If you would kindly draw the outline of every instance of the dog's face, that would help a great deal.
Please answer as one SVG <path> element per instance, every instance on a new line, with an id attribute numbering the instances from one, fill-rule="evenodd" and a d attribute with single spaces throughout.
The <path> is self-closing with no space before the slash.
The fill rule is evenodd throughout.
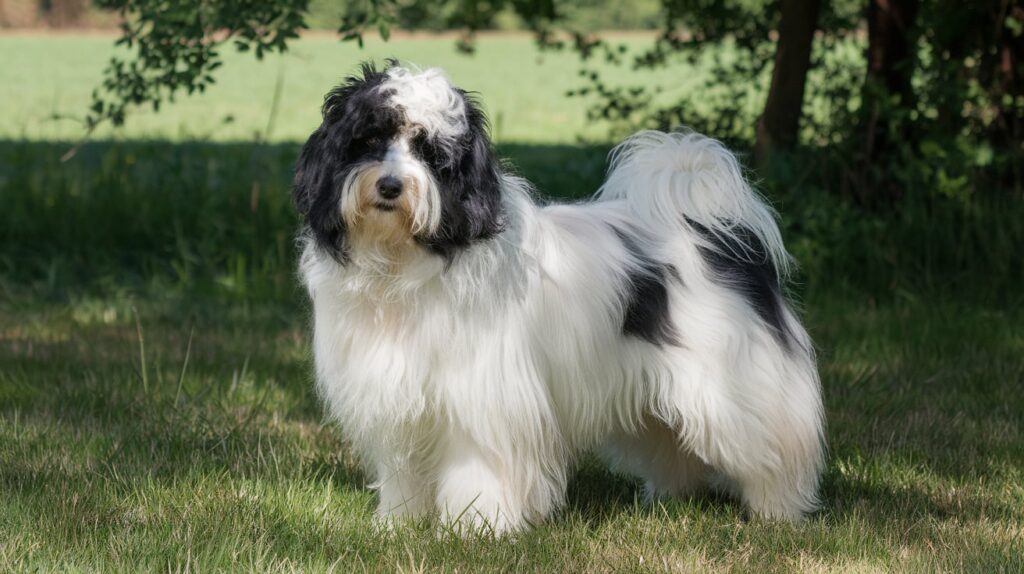
<path id="1" fill-rule="evenodd" d="M 296 165 L 293 190 L 294 201 L 318 245 L 340 263 L 347 262 L 352 250 L 373 249 L 378 256 L 423 249 L 448 259 L 472 242 L 491 237 L 502 229 L 501 175 L 488 138 L 486 120 L 475 101 L 463 91 L 453 86 L 439 70 L 413 72 L 390 61 L 388 67 L 379 71 L 372 65 L 363 65 L 361 76 L 349 77 L 325 97 L 322 125 L 307 139 Z"/>

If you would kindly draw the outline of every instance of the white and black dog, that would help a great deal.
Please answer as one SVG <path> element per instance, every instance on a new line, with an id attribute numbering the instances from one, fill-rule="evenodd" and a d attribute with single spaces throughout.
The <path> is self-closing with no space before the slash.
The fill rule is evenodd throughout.
<path id="1" fill-rule="evenodd" d="M 710 486 L 734 493 L 758 516 L 795 520 L 815 508 L 824 450 L 822 401 L 811 342 L 781 290 L 789 262 L 773 212 L 746 183 L 736 158 L 718 141 L 690 132 L 639 132 L 614 149 L 606 181 L 591 202 L 538 206 L 526 181 L 506 172 L 492 150 L 485 118 L 475 100 L 437 69 L 411 70 L 390 61 L 384 70 L 368 65 L 326 95 L 322 123 L 303 147 L 295 171 L 294 200 L 305 221 L 300 271 L 313 302 L 316 378 L 320 394 L 352 443 L 379 493 L 378 516 L 386 522 L 433 515 L 461 527 L 485 526 L 500 534 L 547 518 L 564 500 L 568 472 L 579 453 L 596 448 L 615 468 L 642 478 L 648 497 L 684 495 Z"/>

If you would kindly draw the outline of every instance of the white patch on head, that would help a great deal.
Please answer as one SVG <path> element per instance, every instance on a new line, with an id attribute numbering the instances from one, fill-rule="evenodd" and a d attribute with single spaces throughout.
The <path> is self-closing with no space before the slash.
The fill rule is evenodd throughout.
<path id="1" fill-rule="evenodd" d="M 387 72 L 390 79 L 381 84 L 379 89 L 383 92 L 391 92 L 390 102 L 403 110 L 408 123 L 425 131 L 427 135 L 438 140 L 441 144 L 450 144 L 467 131 L 466 106 L 463 96 L 456 90 L 442 70 L 434 68 L 415 72 L 403 67 L 392 67 Z"/>

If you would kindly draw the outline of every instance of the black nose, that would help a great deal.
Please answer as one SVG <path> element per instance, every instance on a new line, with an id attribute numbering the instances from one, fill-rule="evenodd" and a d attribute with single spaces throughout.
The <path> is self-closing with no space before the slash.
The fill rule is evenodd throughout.
<path id="1" fill-rule="evenodd" d="M 401 179 L 391 175 L 380 178 L 377 182 L 377 189 L 380 196 L 386 199 L 395 199 L 401 195 L 403 185 Z"/>

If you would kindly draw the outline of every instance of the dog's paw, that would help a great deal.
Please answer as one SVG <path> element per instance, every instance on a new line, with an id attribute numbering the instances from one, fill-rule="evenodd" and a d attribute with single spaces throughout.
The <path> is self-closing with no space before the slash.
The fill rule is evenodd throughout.
<path id="1" fill-rule="evenodd" d="M 499 538 L 508 536 L 519 530 L 522 526 L 521 521 L 511 520 L 501 509 L 496 509 L 492 512 L 486 512 L 474 506 L 470 506 L 459 512 L 447 512 L 442 515 L 439 523 L 442 532 L 463 538 Z"/>

